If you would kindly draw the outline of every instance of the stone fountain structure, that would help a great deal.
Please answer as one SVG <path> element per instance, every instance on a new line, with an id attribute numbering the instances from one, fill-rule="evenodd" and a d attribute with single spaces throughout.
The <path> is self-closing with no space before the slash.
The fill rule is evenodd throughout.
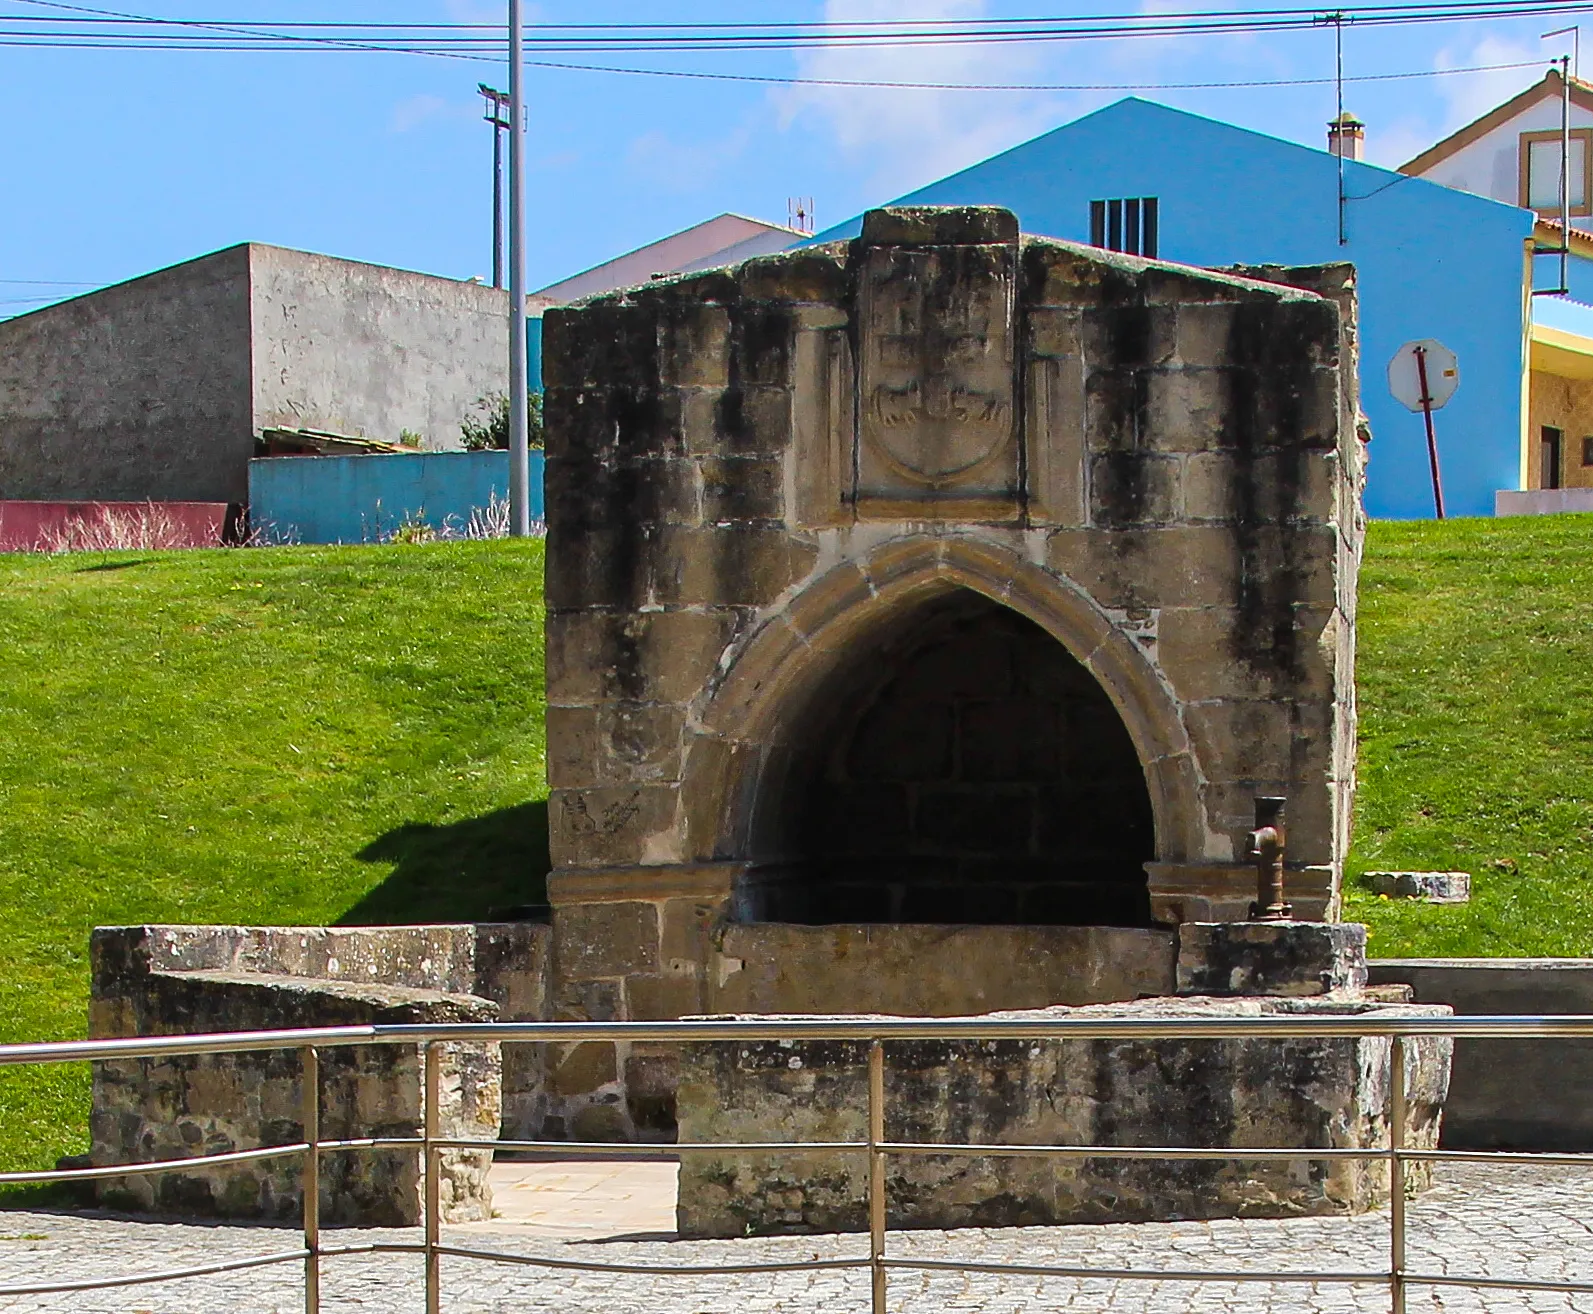
<path id="1" fill-rule="evenodd" d="M 1411 1011 L 1406 995 L 1366 991 L 1364 933 L 1337 921 L 1355 775 L 1354 596 L 1363 533 L 1352 268 L 1199 270 L 1022 234 L 1008 211 L 971 208 L 871 211 L 859 235 L 610 294 L 545 314 L 549 925 L 455 930 L 458 951 L 415 953 L 385 935 L 356 1007 L 573 1021 L 809 1013 L 961 1016 L 1064 1009 L 1144 1014 Z M 892 1045 L 889 1136 L 1056 1143 L 1357 1146 L 1386 1135 L 1386 1040 Z M 504 1058 L 504 1133 L 548 1139 L 670 1141 L 857 1136 L 863 1059 L 852 1047 L 586 1045 Z M 923 1159 L 897 1169 L 889 1188 L 897 1224 L 928 1225 L 1351 1210 L 1375 1203 L 1387 1178 L 1343 1163 L 1167 1165 Z M 682 1169 L 681 1228 L 698 1236 L 858 1225 L 861 1194 L 852 1166 L 687 1153 Z M 235 931 L 140 961 L 142 977 L 96 969 L 99 1015 L 119 1027 L 177 1024 L 181 991 L 262 991 L 239 964 L 309 962 L 260 932 Z M 1449 1042 L 1412 1043 L 1407 1120 L 1418 1143 L 1436 1138 Z M 140 1143 L 142 1077 L 118 1073 L 99 1155 Z M 320 954 L 336 1008 L 349 1011 L 348 950 Z M 1270 841 L 1257 798 L 1287 798 L 1287 851 Z M 460 1116 L 501 1106 L 464 1080 Z M 498 1072 L 494 1053 L 466 1066 L 478 1085 Z M 481 1207 L 462 1166 L 459 1215 Z"/>

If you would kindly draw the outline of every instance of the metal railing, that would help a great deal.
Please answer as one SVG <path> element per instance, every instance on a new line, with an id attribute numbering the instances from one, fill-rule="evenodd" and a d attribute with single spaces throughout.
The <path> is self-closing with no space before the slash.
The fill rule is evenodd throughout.
<path id="1" fill-rule="evenodd" d="M 676 1022 L 371 1025 L 0 1046 L 0 1066 L 295 1050 L 301 1054 L 303 1141 L 282 1145 L 169 1160 L 46 1171 L 0 1173 L 0 1185 L 58 1183 L 153 1174 L 302 1155 L 302 1244 L 295 1249 L 189 1267 L 116 1277 L 0 1285 L 0 1297 L 54 1294 L 150 1284 L 294 1262 L 302 1263 L 305 1314 L 319 1314 L 322 1261 L 352 1255 L 424 1255 L 427 1314 L 441 1311 L 441 1260 L 446 1257 L 565 1270 L 685 1276 L 868 1269 L 873 1314 L 883 1314 L 892 1269 L 1130 1281 L 1386 1285 L 1393 1314 L 1404 1314 L 1410 1286 L 1593 1295 L 1593 1282 L 1410 1271 L 1406 1265 L 1406 1164 L 1452 1162 L 1593 1167 L 1593 1154 L 1423 1149 L 1406 1146 L 1405 1043 L 1414 1037 L 1593 1039 L 1593 1016 L 1388 1017 L 1297 1015 L 1291 1017 L 974 1019 L 770 1019 Z M 821 1153 L 867 1155 L 868 1256 L 783 1262 L 679 1264 L 603 1263 L 448 1244 L 441 1240 L 440 1157 L 445 1150 L 509 1150 L 561 1157 L 621 1157 L 636 1153 L 635 1145 L 448 1137 L 439 1134 L 441 1045 L 452 1043 L 747 1042 L 803 1040 L 851 1041 L 868 1044 L 867 1138 L 863 1141 L 694 1143 L 647 1147 L 650 1153 Z M 891 1256 L 887 1251 L 886 1166 L 890 1157 L 914 1155 L 1075 1159 L 1280 1161 L 1386 1161 L 1389 1173 L 1389 1266 L 1365 1271 L 1130 1269 Z M 1355 1038 L 1390 1039 L 1389 1144 L 1376 1147 L 1215 1147 L 974 1144 L 888 1141 L 885 1137 L 885 1044 L 892 1041 L 1123 1041 Z M 328 1140 L 320 1138 L 319 1051 L 327 1046 L 417 1044 L 424 1054 L 422 1135 Z M 418 1148 L 423 1172 L 423 1242 L 322 1243 L 319 1213 L 319 1177 L 324 1153 Z"/>

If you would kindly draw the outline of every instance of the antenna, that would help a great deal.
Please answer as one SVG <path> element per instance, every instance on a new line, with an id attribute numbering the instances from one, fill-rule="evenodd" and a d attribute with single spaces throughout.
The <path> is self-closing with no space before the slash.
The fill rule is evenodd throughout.
<path id="1" fill-rule="evenodd" d="M 1343 88 L 1343 26 L 1347 18 L 1343 11 L 1332 11 L 1313 18 L 1313 23 L 1319 25 L 1332 24 L 1335 32 L 1335 43 L 1337 116 L 1334 122 L 1340 125 L 1340 133 L 1345 119 Z M 1337 147 L 1337 200 L 1338 242 L 1341 247 L 1347 244 L 1346 218 L 1346 198 L 1344 151 L 1345 142 L 1341 134 Z"/>
<path id="2" fill-rule="evenodd" d="M 813 197 L 788 197 L 788 227 L 810 235 L 815 232 L 814 209 Z"/>
<path id="3" fill-rule="evenodd" d="M 1578 25 L 1554 30 L 1541 35 L 1540 39 L 1548 39 L 1556 36 L 1569 34 L 1573 36 L 1573 51 L 1571 67 L 1572 77 L 1579 76 L 1579 57 L 1580 29 Z"/>

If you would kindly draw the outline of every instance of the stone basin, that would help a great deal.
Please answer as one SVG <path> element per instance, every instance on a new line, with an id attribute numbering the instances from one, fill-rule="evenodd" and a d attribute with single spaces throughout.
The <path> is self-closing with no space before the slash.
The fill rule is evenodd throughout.
<path id="1" fill-rule="evenodd" d="M 1128 1146 L 1359 1148 L 1387 1146 L 1391 1041 L 1385 1038 L 1316 1039 L 979 1041 L 886 1042 L 886 1140 L 919 1142 Z M 913 1155 L 888 1159 L 888 1218 L 891 1228 L 943 1228 L 1312 1215 L 1363 1212 L 1388 1199 L 1389 1169 L 1382 1161 L 1155 1161 Z M 683 1046 L 678 1101 L 679 1141 L 864 1140 L 867 1128 L 867 1045 L 859 1042 L 770 1041 Z M 865 1156 L 687 1154 L 681 1157 L 678 1221 L 681 1236 L 694 1238 L 865 1230 Z M 1448 1007 L 1329 995 L 1316 998 L 1155 998 L 1133 1002 L 986 1014 L 993 1019 L 1315 1016 L 1449 1017 Z M 1406 1041 L 1407 1145 L 1435 1148 L 1449 1077 L 1452 1041 L 1444 1036 Z M 1409 1192 L 1431 1185 L 1429 1165 L 1407 1166 Z"/>

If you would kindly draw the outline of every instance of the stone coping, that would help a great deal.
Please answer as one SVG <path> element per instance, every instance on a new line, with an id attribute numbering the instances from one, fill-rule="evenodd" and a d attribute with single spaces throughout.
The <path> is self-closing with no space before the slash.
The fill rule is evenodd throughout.
<path id="1" fill-rule="evenodd" d="M 1478 958 L 1374 958 L 1368 960 L 1368 967 L 1387 968 L 1436 968 L 1522 970 L 1593 970 L 1593 958 Z"/>
<path id="2" fill-rule="evenodd" d="M 148 975 L 156 980 L 196 981 L 220 986 L 314 994 L 380 1007 L 415 1005 L 448 1004 L 467 1014 L 497 1010 L 492 1002 L 476 995 L 384 983 L 379 981 L 365 982 L 341 980 L 327 977 L 279 974 L 246 971 L 194 970 L 157 970 Z"/>
<path id="3" fill-rule="evenodd" d="M 1005 1021 L 1083 1016 L 1108 1017 L 1140 1014 L 1170 1018 L 1216 1016 L 1256 1017 L 1271 1014 L 1303 1014 L 1388 1013 L 1414 1017 L 1449 1016 L 1453 1011 L 1449 1005 L 1404 1003 L 1358 994 L 1337 993 L 1306 997 L 1262 996 L 1232 997 L 1206 996 L 1158 996 L 1129 1001 L 998 1011 L 936 1018 L 944 1022 Z M 819 1019 L 839 1021 L 897 1021 L 914 1015 L 877 1013 L 779 1014 L 730 1013 L 702 1015 L 680 1019 L 684 1021 L 795 1021 Z M 805 1038 L 793 1038 L 792 1044 L 808 1043 Z"/>

